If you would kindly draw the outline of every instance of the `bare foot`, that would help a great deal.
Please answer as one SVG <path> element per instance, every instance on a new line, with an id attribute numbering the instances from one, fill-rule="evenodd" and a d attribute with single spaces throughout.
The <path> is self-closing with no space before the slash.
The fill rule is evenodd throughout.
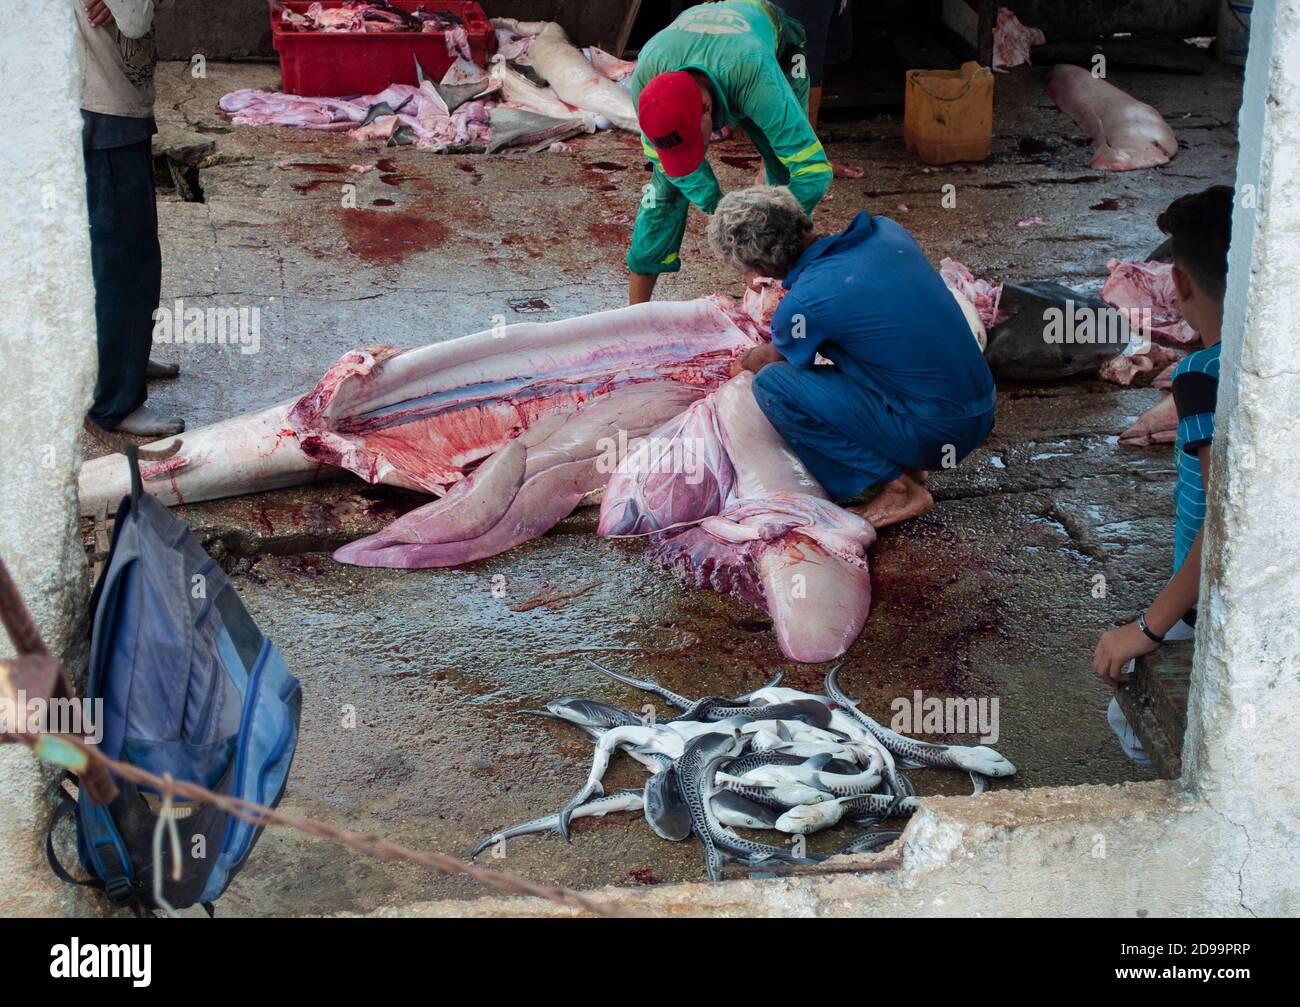
<path id="1" fill-rule="evenodd" d="M 865 171 L 861 166 L 832 162 L 833 177 L 837 178 L 854 179 L 859 179 L 864 177 Z"/>
<path id="2" fill-rule="evenodd" d="M 155 412 L 147 405 L 142 405 L 117 424 L 114 429 L 118 432 L 141 436 L 161 437 L 181 433 L 185 428 L 185 422 L 179 418 L 161 415 Z"/>
<path id="3" fill-rule="evenodd" d="M 854 510 L 878 529 L 921 515 L 933 507 L 933 496 L 924 486 L 906 473 L 897 479 L 887 484 L 880 494 L 864 507 Z"/>

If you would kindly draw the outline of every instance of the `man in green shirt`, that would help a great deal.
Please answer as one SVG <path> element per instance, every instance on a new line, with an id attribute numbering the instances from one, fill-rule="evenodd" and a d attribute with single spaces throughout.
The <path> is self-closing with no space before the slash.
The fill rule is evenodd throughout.
<path id="1" fill-rule="evenodd" d="M 767 184 L 787 186 L 810 216 L 830 186 L 833 169 L 807 117 L 809 79 L 802 27 L 767 0 L 729 0 L 690 7 L 642 48 L 631 86 L 637 102 L 643 150 L 654 166 L 652 179 L 643 196 L 627 260 L 630 273 L 629 304 L 650 300 L 659 274 L 680 269 L 680 250 L 690 203 L 710 215 L 723 194 L 705 156 L 710 133 L 725 126 L 740 124 L 764 160 Z"/>

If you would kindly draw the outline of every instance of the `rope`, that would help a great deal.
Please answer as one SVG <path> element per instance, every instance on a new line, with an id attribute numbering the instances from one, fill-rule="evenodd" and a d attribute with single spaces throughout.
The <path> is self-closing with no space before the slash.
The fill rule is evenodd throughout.
<path id="1" fill-rule="evenodd" d="M 153 898 L 155 905 L 171 918 L 179 918 L 174 908 L 163 896 L 163 873 L 162 840 L 165 830 L 170 842 L 173 865 L 173 881 L 181 881 L 181 859 L 182 855 L 178 829 L 173 814 L 173 796 L 168 792 L 158 813 L 152 839 Z M 165 774 L 164 778 L 167 782 L 172 780 L 171 774 Z"/>
<path id="2" fill-rule="evenodd" d="M 310 818 L 291 815 L 255 802 L 218 794 L 196 784 L 156 775 L 138 767 L 109 758 L 77 738 L 65 735 L 25 734 L 17 737 L 39 756 L 80 774 L 91 769 L 104 770 L 132 783 L 153 788 L 163 795 L 165 802 L 155 834 L 155 892 L 161 882 L 161 820 L 170 819 L 172 797 L 213 804 L 233 816 L 256 826 L 279 826 L 339 844 L 377 859 L 410 862 L 447 875 L 460 874 L 504 894 L 530 896 L 601 916 L 622 917 L 636 916 L 619 903 L 593 900 L 566 887 L 542 885 L 503 871 L 480 867 L 436 851 L 413 850 L 374 835 L 345 830 Z M 84 759 L 69 759 L 57 750 L 66 743 Z M 56 746 L 41 746 L 40 739 L 52 739 Z M 174 864 L 181 862 L 173 847 Z"/>
<path id="3" fill-rule="evenodd" d="M 75 773 L 90 793 L 99 795 L 100 802 L 113 798 L 112 776 L 154 789 L 165 798 L 153 838 L 155 902 L 168 913 L 175 913 L 162 898 L 162 829 L 168 829 L 172 848 L 174 877 L 179 877 L 181 858 L 179 834 L 172 815 L 173 797 L 213 804 L 235 817 L 256 826 L 277 825 L 338 844 L 379 859 L 414 863 L 446 875 L 462 875 L 504 894 L 531 896 L 601 916 L 626 917 L 636 915 L 617 902 L 594 901 L 564 886 L 545 886 L 505 872 L 483 868 L 440 852 L 412 850 L 377 836 L 345 830 L 309 818 L 289 815 L 262 804 L 215 793 L 194 783 L 159 776 L 135 766 L 109 758 L 75 736 L 25 732 L 15 735 L 0 734 L 0 743 L 16 739 L 30 748 L 37 757 Z M 0 559 L 0 619 L 18 655 L 49 655 L 47 648 L 17 586 L 4 563 Z M 54 693 L 64 690 L 70 694 L 61 661 Z"/>

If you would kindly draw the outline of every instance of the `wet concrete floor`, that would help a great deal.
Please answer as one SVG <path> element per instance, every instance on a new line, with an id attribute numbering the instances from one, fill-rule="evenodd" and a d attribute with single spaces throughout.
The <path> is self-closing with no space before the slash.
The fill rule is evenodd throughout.
<path id="1" fill-rule="evenodd" d="M 766 616 L 709 593 L 685 590 L 641 559 L 639 547 L 596 540 L 589 508 L 540 540 L 464 570 L 401 572 L 335 565 L 327 550 L 384 523 L 419 500 L 347 478 L 316 486 L 182 510 L 229 568 L 246 603 L 304 683 L 303 730 L 285 807 L 416 847 L 459 853 L 492 829 L 559 808 L 584 779 L 591 748 L 575 731 L 519 712 L 569 693 L 640 707 L 648 698 L 596 677 L 581 662 L 587 655 L 693 695 L 745 692 L 783 665 Z M 151 400 L 199 425 L 300 394 L 346 349 L 380 343 L 419 345 L 514 320 L 545 320 L 617 306 L 625 297 L 623 257 L 645 172 L 634 139 L 626 134 L 581 138 L 570 154 L 445 155 L 361 148 L 344 135 L 230 127 L 214 108 L 219 95 L 240 86 L 276 87 L 278 70 L 257 64 L 210 64 L 204 81 L 179 64 L 161 67 L 159 149 L 197 168 L 203 203 L 163 194 L 164 302 L 261 308 L 259 352 L 216 346 L 166 346 L 157 355 L 181 362 L 182 379 L 154 387 Z M 1158 392 L 1079 382 L 1002 387 L 993 437 L 958 470 L 933 477 L 938 506 L 921 520 L 883 532 L 871 555 L 876 606 L 842 676 L 878 720 L 915 694 L 997 701 L 998 747 L 1021 771 L 1006 787 L 1118 782 L 1148 776 L 1124 758 L 1103 719 L 1108 695 L 1088 672 L 1097 635 L 1150 600 L 1171 564 L 1171 449 L 1119 449 L 1114 436 L 1158 398 Z M 903 151 L 898 117 L 825 124 L 832 157 L 866 166 L 864 181 L 837 181 L 816 219 L 823 231 L 843 227 L 860 209 L 893 216 L 911 229 L 934 262 L 951 255 L 989 279 L 1052 279 L 1095 291 L 1111 257 L 1141 257 L 1161 239 L 1153 219 L 1175 195 L 1233 179 L 1239 72 L 1212 64 L 1204 77 L 1129 74 L 1116 82 L 1163 111 L 1183 143 L 1171 166 L 1121 175 L 1091 170 L 1088 147 L 1042 91 L 1042 71 L 1025 69 L 998 79 L 995 152 L 986 164 L 926 171 Z M 294 834 L 270 831 L 222 904 L 224 913 L 264 915 L 363 911 L 425 899 L 475 894 L 474 885 L 368 859 Z M 573 845 L 545 837 L 511 841 L 498 865 L 536 880 L 586 886 L 698 879 L 703 871 L 698 844 L 659 841 L 637 815 L 577 824 Z M 740 282 L 708 259 L 701 217 L 693 214 L 683 255 L 687 268 L 660 284 L 660 297 L 740 292 Z M 724 189 L 752 179 L 752 150 L 733 141 L 714 157 Z M 922 793 L 962 792 L 964 776 L 917 772 Z M 816 689 L 826 668 L 785 665 L 788 685 Z M 610 789 L 641 783 L 641 770 L 621 760 L 606 779 Z M 844 833 L 814 838 L 812 848 L 834 848 Z M 956 208 L 940 206 L 946 184 L 955 185 Z M 534 601 L 580 591 L 549 606 Z M 1016 226 L 1039 215 L 1045 227 Z"/>

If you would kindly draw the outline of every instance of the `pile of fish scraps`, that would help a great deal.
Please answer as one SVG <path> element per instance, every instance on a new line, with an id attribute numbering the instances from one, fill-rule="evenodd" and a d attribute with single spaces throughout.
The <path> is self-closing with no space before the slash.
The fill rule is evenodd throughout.
<path id="1" fill-rule="evenodd" d="M 892 843 L 902 831 L 878 828 L 884 821 L 912 815 L 920 802 L 916 789 L 902 770 L 930 768 L 969 772 L 976 796 L 986 790 L 990 779 L 1013 776 L 1016 767 L 992 748 L 924 743 L 893 732 L 859 710 L 838 685 L 838 665 L 826 675 L 824 696 L 781 687 L 781 671 L 765 686 L 743 696 L 689 699 L 653 682 L 615 672 L 587 660 L 603 676 L 654 695 L 681 712 L 671 719 L 651 721 L 626 709 L 593 700 L 566 696 L 530 713 L 574 724 L 595 742 L 595 754 L 586 784 L 561 811 L 490 834 L 473 849 L 470 858 L 507 839 L 534 833 L 560 834 L 569 840 L 572 819 L 640 811 L 658 837 L 679 842 L 695 833 L 704 847 L 708 879 L 720 882 L 727 861 L 751 870 L 818 863 L 826 857 L 808 854 L 802 841 L 770 846 L 741 836 L 734 829 L 771 830 L 798 837 L 849 821 L 866 830 L 836 852 L 866 853 Z M 604 795 L 601 781 L 613 755 L 621 749 L 651 773 L 643 788 Z"/>

